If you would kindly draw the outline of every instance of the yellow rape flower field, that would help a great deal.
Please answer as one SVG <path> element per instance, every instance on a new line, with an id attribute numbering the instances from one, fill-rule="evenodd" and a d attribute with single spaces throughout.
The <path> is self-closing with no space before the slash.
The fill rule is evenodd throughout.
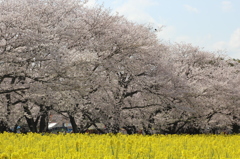
<path id="1" fill-rule="evenodd" d="M 230 158 L 235 159 L 240 159 L 240 135 L 154 135 L 150 136 L 144 135 L 120 135 L 122 134 L 114 135 L 108 134 L 104 135 L 82 134 L 58 134 L 60 135 L 51 134 L 43 135 L 30 133 L 26 135 L 22 134 L 4 133 L 0 135 L 0 158 L 3 159 L 226 159 Z"/>

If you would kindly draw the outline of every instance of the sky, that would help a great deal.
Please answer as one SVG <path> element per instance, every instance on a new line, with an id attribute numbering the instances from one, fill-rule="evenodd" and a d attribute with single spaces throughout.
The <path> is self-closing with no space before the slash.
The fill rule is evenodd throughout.
<path id="1" fill-rule="evenodd" d="M 157 28 L 162 27 L 161 31 L 157 33 L 159 39 L 163 40 L 164 42 L 179 43 L 190 43 L 194 46 L 198 46 L 208 51 L 215 52 L 220 52 L 232 58 L 236 58 L 240 59 L 240 0 L 89 0 L 88 5 L 93 6 L 97 4 L 103 5 L 105 8 L 110 9 L 114 13 L 118 12 L 120 15 L 124 15 L 128 20 L 143 24 L 151 24 L 152 26 Z"/>

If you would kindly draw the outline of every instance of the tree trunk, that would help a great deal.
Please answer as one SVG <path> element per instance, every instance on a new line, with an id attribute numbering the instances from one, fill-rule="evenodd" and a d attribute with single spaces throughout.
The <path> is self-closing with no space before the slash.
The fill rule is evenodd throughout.
<path id="1" fill-rule="evenodd" d="M 115 134 L 119 133 L 120 129 L 120 128 L 118 123 L 114 123 L 112 126 L 111 131 L 111 133 Z"/>
<path id="2" fill-rule="evenodd" d="M 37 127 L 33 119 L 34 118 L 28 118 L 26 115 L 25 118 L 27 122 L 29 128 L 31 132 L 36 133 L 37 131 Z"/>
<path id="3" fill-rule="evenodd" d="M 147 128 L 144 124 L 143 127 L 143 132 L 147 135 L 152 135 L 151 130 L 150 132 L 149 128 Z"/>
<path id="4" fill-rule="evenodd" d="M 233 123 L 235 124 L 232 124 L 232 133 L 236 134 L 240 132 L 240 125 L 237 124 L 237 123 Z"/>
<path id="5" fill-rule="evenodd" d="M 41 116 L 40 121 L 39 133 L 40 132 L 47 132 L 48 130 L 48 121 L 49 123 L 48 112 L 46 111 L 45 110 Z"/>
<path id="6" fill-rule="evenodd" d="M 78 133 L 79 132 L 77 126 L 77 125 L 73 116 L 69 114 L 68 113 L 70 121 L 70 122 L 72 126 L 73 133 Z"/>
<path id="7" fill-rule="evenodd" d="M 4 121 L 0 121 L 0 133 L 4 133 L 3 132 L 8 130 L 8 128 L 5 122 Z"/>
<path id="8" fill-rule="evenodd" d="M 34 118 L 33 120 L 32 115 L 29 109 L 28 110 L 28 106 L 23 106 L 24 110 L 24 112 L 28 115 L 25 115 L 25 118 L 27 122 L 29 128 L 31 132 L 36 133 L 37 131 L 37 124 L 36 123 L 38 122 L 38 118 L 35 123 Z"/>
<path id="9" fill-rule="evenodd" d="M 17 133 L 17 129 L 19 125 L 18 125 L 20 121 L 21 121 L 24 116 L 20 117 L 22 118 L 19 118 L 14 127 L 13 132 L 16 133 Z"/>
<path id="10" fill-rule="evenodd" d="M 17 132 L 18 125 L 16 123 L 13 130 L 14 133 L 18 133 Z"/>
<path id="11" fill-rule="evenodd" d="M 126 127 L 122 127 L 127 131 L 127 134 L 133 134 L 137 133 L 136 128 L 135 126 L 124 126 Z"/>
<path id="12" fill-rule="evenodd" d="M 121 98 L 120 101 L 115 105 L 113 109 L 115 110 L 113 110 L 113 114 L 112 116 L 113 120 L 111 124 L 109 125 L 111 125 L 110 129 L 110 133 L 116 134 L 119 133 L 120 129 L 121 115 L 120 116 L 121 112 L 122 100 Z"/>
<path id="13" fill-rule="evenodd" d="M 49 121 L 48 110 L 45 106 L 41 105 L 39 105 L 40 107 L 40 111 L 41 115 L 40 120 L 39 132 L 47 132 L 48 130 L 48 123 Z"/>

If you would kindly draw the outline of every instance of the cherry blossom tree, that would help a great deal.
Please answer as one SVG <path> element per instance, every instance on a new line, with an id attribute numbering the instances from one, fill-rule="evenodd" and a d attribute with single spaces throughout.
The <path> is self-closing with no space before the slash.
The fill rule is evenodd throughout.
<path id="1" fill-rule="evenodd" d="M 237 60 L 229 59 L 200 49 L 188 44 L 163 44 L 157 37 L 151 26 L 133 23 L 122 16 L 115 14 L 101 6 L 87 7 L 86 1 L 74 0 L 24 0 L 20 1 L 8 0 L 1 0 L 0 5 L 0 119 L 0 132 L 18 125 L 24 119 L 32 132 L 43 132 L 48 130 L 49 111 L 54 111 L 68 118 L 75 132 L 84 132 L 92 125 L 98 128 L 96 123 L 103 123 L 106 127 L 106 131 L 110 133 L 118 133 L 123 127 L 130 134 L 142 129 L 146 134 L 159 133 L 200 133 L 208 130 L 227 129 L 233 132 L 239 132 L 239 64 Z"/>
<path id="2" fill-rule="evenodd" d="M 239 75 L 238 70 L 239 64 L 231 59 L 226 59 L 223 55 L 219 54 L 219 55 L 204 51 L 197 47 L 194 47 L 188 44 L 176 44 L 170 48 L 172 57 L 169 58 L 169 60 L 173 61 L 175 71 L 173 71 L 176 75 L 186 82 L 193 91 L 193 92 L 188 94 L 189 99 L 194 103 L 194 108 L 198 113 L 195 119 L 195 127 L 198 127 L 199 131 L 220 129 L 225 129 L 232 130 L 231 125 L 232 127 L 233 118 L 231 114 L 239 109 L 236 104 L 231 103 L 238 103 L 238 97 L 239 95 L 237 90 L 238 86 L 233 87 L 235 82 Z M 235 115 L 235 120 L 240 118 Z"/>
<path id="3" fill-rule="evenodd" d="M 76 7 L 81 8 L 85 2 L 73 1 L 69 2 L 58 0 L 60 1 L 21 1 L 5 0 L 0 2 L 1 13 L 0 24 L 1 41 L 0 44 L 0 58 L 1 64 L 0 81 L 1 87 L 0 94 L 6 97 L 7 100 L 3 107 L 7 106 L 8 116 L 10 115 L 10 106 L 16 105 L 16 103 L 21 104 L 24 111 L 25 117 L 30 127 L 36 127 L 29 123 L 37 123 L 38 119 L 34 122 L 31 113 L 29 105 L 32 103 L 36 104 L 32 97 L 33 92 L 28 91 L 38 85 L 45 83 L 50 83 L 58 79 L 59 75 L 67 66 L 60 63 L 62 56 L 66 51 L 66 45 L 64 45 L 64 38 L 59 38 L 66 35 L 66 28 L 62 28 L 60 25 L 70 23 L 73 19 L 69 17 L 74 14 Z M 39 95 L 45 97 L 44 90 Z M 37 131 L 36 128 L 32 128 L 33 133 Z"/>

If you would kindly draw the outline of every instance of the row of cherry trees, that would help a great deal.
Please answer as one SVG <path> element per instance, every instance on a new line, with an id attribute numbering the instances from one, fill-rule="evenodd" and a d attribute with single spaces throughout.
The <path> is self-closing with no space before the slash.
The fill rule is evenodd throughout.
<path id="1" fill-rule="evenodd" d="M 42 132 L 47 131 L 50 111 L 66 115 L 72 125 L 74 132 L 84 132 L 92 125 L 98 129 L 96 123 L 103 123 L 106 127 L 106 132 L 118 133 L 122 127 L 130 134 L 142 129 L 146 134 L 159 133 L 197 133 L 214 132 L 220 130 L 239 133 L 239 99 L 240 95 L 239 88 L 239 65 L 238 61 L 208 52 L 187 44 L 164 44 L 157 39 L 155 32 L 150 26 L 137 24 L 129 21 L 123 17 L 99 6 L 88 8 L 85 1 L 73 0 L 1 0 L 0 6 L 0 133 L 14 127 L 15 131 L 17 126 L 26 123 L 32 132 Z"/>

